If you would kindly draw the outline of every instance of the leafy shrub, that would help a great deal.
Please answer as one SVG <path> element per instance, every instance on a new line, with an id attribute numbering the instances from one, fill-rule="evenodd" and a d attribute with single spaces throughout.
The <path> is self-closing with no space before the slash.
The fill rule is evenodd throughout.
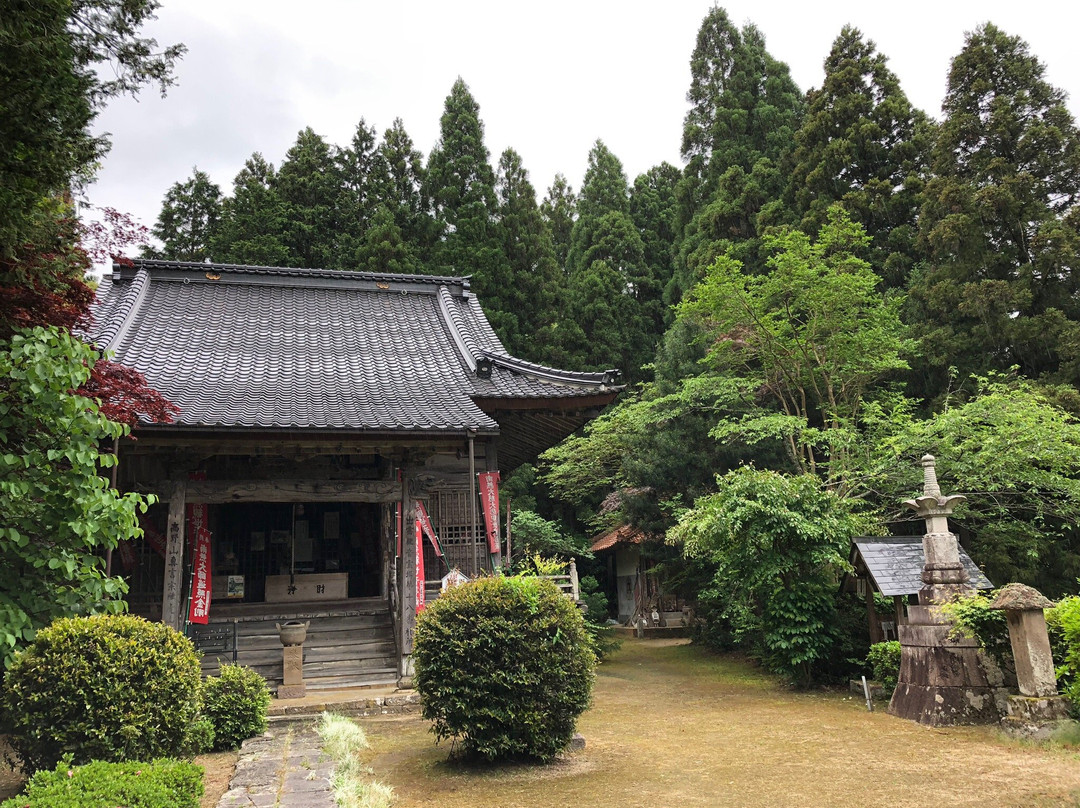
<path id="1" fill-rule="evenodd" d="M 415 686 L 422 698 L 422 716 L 433 722 L 432 730 L 439 741 L 448 737 L 460 742 L 464 753 L 488 760 L 522 757 L 550 760 L 571 741 L 576 718 L 589 705 L 596 657 L 581 613 L 550 581 L 533 577 L 494 577 L 479 580 L 446 592 L 418 616 L 413 657 L 416 667 Z"/>
<path id="2" fill-rule="evenodd" d="M 243 741 L 267 731 L 267 712 L 271 697 L 265 681 L 262 676 L 250 669 L 239 665 L 223 664 L 219 676 L 207 678 L 203 688 L 204 714 L 212 724 L 215 751 L 238 748 Z"/>
<path id="3" fill-rule="evenodd" d="M 215 732 L 213 723 L 204 716 L 193 723 L 189 730 L 188 739 L 188 752 L 192 755 L 197 755 L 215 751 Z"/>
<path id="4" fill-rule="evenodd" d="M 601 660 L 620 648 L 621 644 L 615 635 L 614 627 L 607 624 L 609 600 L 607 596 L 600 588 L 598 581 L 594 576 L 587 575 L 580 578 L 579 585 L 581 599 L 586 604 L 585 618 L 586 628 L 593 640 L 594 651 Z"/>
<path id="5" fill-rule="evenodd" d="M 941 611 L 955 623 L 952 634 L 977 639 L 982 648 L 997 661 L 1011 664 L 1012 656 L 1007 620 L 1003 610 L 993 609 L 989 606 L 995 593 L 986 594 L 977 591 L 957 598 L 941 606 Z"/>
<path id="6" fill-rule="evenodd" d="M 16 656 L 4 679 L 2 702 L 11 747 L 29 771 L 54 767 L 66 753 L 76 764 L 96 760 L 120 761 L 182 756 L 192 753 L 190 732 L 201 708 L 201 676 L 198 657 L 190 641 L 169 627 L 127 614 L 59 619 L 38 633 L 32 644 Z"/>
<path id="7" fill-rule="evenodd" d="M 1080 596 L 1072 596 L 1061 600 L 1054 608 L 1046 611 L 1046 615 L 1058 680 L 1059 690 L 1070 700 L 1074 716 L 1080 717 Z"/>
<path id="8" fill-rule="evenodd" d="M 901 646 L 899 641 L 894 640 L 872 644 L 866 658 L 866 663 L 871 671 L 873 679 L 881 683 L 886 695 L 891 695 L 897 685 L 901 662 Z"/>
<path id="9" fill-rule="evenodd" d="M 127 808 L 198 808 L 203 791 L 203 769 L 192 763 L 173 760 L 116 763 L 97 761 L 81 766 L 73 766 L 66 760 L 59 763 L 55 769 L 38 771 L 28 782 L 22 795 L 0 802 L 0 808 L 100 808 L 104 806 L 123 806 Z"/>

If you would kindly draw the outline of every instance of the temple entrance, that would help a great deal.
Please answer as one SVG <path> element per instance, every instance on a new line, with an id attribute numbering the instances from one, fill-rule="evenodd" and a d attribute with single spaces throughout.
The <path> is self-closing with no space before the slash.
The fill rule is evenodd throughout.
<path id="1" fill-rule="evenodd" d="M 209 520 L 212 536 L 213 602 L 276 603 L 379 597 L 383 590 L 380 542 L 383 505 L 375 503 L 318 503 L 247 503 L 210 506 Z"/>

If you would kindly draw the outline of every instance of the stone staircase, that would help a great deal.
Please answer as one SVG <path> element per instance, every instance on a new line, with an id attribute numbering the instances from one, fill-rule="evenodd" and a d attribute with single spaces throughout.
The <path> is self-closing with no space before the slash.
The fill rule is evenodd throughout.
<path id="1" fill-rule="evenodd" d="M 304 647 L 304 681 L 309 690 L 332 689 L 394 685 L 397 680 L 397 653 L 389 607 L 385 601 L 371 599 L 367 601 L 345 601 L 334 604 L 289 604 L 288 611 L 262 604 L 260 609 L 253 609 L 254 604 L 220 608 L 207 625 L 192 625 L 189 632 L 196 647 L 203 653 L 202 668 L 204 676 L 217 675 L 222 663 L 236 663 L 253 669 L 265 678 L 272 689 L 282 682 L 282 647 L 275 624 L 291 620 L 310 622 Z"/>

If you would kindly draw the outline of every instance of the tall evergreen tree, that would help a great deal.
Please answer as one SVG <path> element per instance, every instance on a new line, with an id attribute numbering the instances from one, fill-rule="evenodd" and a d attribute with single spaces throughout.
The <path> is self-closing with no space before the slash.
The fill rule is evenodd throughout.
<path id="1" fill-rule="evenodd" d="M 354 133 L 350 146 L 337 152 L 340 181 L 339 195 L 336 206 L 339 225 L 335 245 L 335 263 L 343 268 L 354 268 L 358 260 L 357 251 L 369 228 L 378 202 L 373 193 L 374 178 L 373 171 L 376 160 L 376 136 L 374 127 L 370 127 L 362 117 Z"/>
<path id="2" fill-rule="evenodd" d="M 424 271 L 423 267 L 430 257 L 434 236 L 434 222 L 431 216 L 430 202 L 425 195 L 425 173 L 422 156 L 407 133 L 401 119 L 397 118 L 385 132 L 382 141 L 377 148 L 372 169 L 372 197 L 389 210 L 405 244 L 415 257 L 417 271 Z"/>
<path id="3" fill-rule="evenodd" d="M 799 124 L 803 102 L 786 64 L 773 59 L 766 49 L 764 37 L 753 24 L 737 31 L 724 10 L 716 7 L 703 20 L 691 61 L 691 85 L 687 97 L 691 105 L 684 122 L 682 154 L 686 164 L 677 192 L 676 234 L 678 242 L 673 275 L 664 298 L 674 304 L 703 276 L 705 269 L 719 256 L 735 248 L 745 265 L 756 272 L 764 267 L 764 256 L 760 254 L 758 212 L 782 195 L 784 180 L 779 165 Z"/>
<path id="4" fill-rule="evenodd" d="M 796 136 L 787 197 L 800 228 L 813 234 L 825 223 L 830 205 L 839 201 L 873 238 L 868 259 L 890 287 L 904 287 L 915 258 L 915 222 L 926 170 L 932 130 L 926 115 L 911 106 L 895 75 L 887 68 L 887 58 L 856 29 L 845 25 L 825 61 L 825 77 L 822 87 L 809 92 L 807 113 Z"/>
<path id="5" fill-rule="evenodd" d="M 509 313 L 514 313 L 517 327 L 503 337 L 507 348 L 512 353 L 534 361 L 553 362 L 555 355 L 554 339 L 559 306 L 563 293 L 561 273 L 556 262 L 551 232 L 537 205 L 536 194 L 520 157 L 513 149 L 506 149 L 500 157 L 495 188 L 498 201 L 498 216 L 501 229 L 503 253 L 509 261 L 510 281 L 501 298 Z"/>
<path id="6" fill-rule="evenodd" d="M 189 179 L 176 183 L 167 191 L 156 223 L 151 232 L 162 244 L 161 249 L 146 248 L 142 251 L 146 257 L 183 261 L 203 261 L 211 258 L 211 243 L 215 235 L 221 215 L 221 190 L 206 174 L 195 167 Z"/>
<path id="7" fill-rule="evenodd" d="M 275 174 L 274 166 L 256 151 L 247 161 L 234 180 L 232 196 L 224 199 L 220 224 L 212 243 L 215 260 L 229 263 L 276 266 L 288 263 L 289 253 L 282 241 L 286 226 L 286 216 L 282 202 L 273 189 Z"/>
<path id="8" fill-rule="evenodd" d="M 676 189 L 681 176 L 679 169 L 665 162 L 636 177 L 630 196 L 630 215 L 641 237 L 648 274 L 640 283 L 637 294 L 650 329 L 655 335 L 660 335 L 670 323 L 669 308 L 664 305 L 663 292 L 673 276 L 673 251 L 676 239 L 677 202 Z"/>
<path id="9" fill-rule="evenodd" d="M 435 251 L 434 270 L 472 276 L 472 287 L 485 306 L 485 311 L 499 336 L 513 341 L 517 327 L 517 313 L 510 299 L 512 279 L 497 218 L 498 205 L 494 188 L 495 180 L 484 141 L 484 128 L 479 116 L 479 107 L 463 80 L 458 78 L 446 100 L 440 124 L 441 135 L 429 159 L 427 172 L 428 192 L 434 204 L 436 222 L 440 238 Z"/>
<path id="10" fill-rule="evenodd" d="M 642 366 L 651 360 L 657 334 L 651 329 L 638 298 L 650 279 L 643 242 L 631 216 L 628 184 L 621 162 L 599 139 L 590 151 L 588 165 L 578 203 L 578 218 L 573 226 L 568 262 L 570 270 L 568 320 L 563 331 L 564 347 L 580 366 L 610 366 L 614 360 L 630 380 L 643 379 Z"/>
<path id="11" fill-rule="evenodd" d="M 551 232 L 557 264 L 565 275 L 568 271 L 568 256 L 573 226 L 577 216 L 577 198 L 563 173 L 557 173 L 540 207 L 541 212 Z"/>
<path id="12" fill-rule="evenodd" d="M 1024 374 L 1080 383 L 1080 276 L 1074 271 L 1080 264 L 1080 132 L 1066 107 L 1064 93 L 1044 80 L 1045 68 L 1023 41 L 988 23 L 967 36 L 965 47 L 951 64 L 942 122 L 933 154 L 933 169 L 920 219 L 920 236 L 929 254 L 928 269 L 913 280 L 911 293 L 929 367 L 931 392 L 944 389 L 946 368 L 954 366 L 964 373 L 1018 365 Z"/>
<path id="13" fill-rule="evenodd" d="M 308 127 L 299 133 L 296 143 L 289 149 L 272 185 L 272 189 L 282 201 L 287 222 L 283 242 L 289 252 L 289 262 L 294 266 L 317 268 L 340 268 L 335 247 L 336 236 L 340 222 L 338 204 L 341 193 L 341 174 L 334 147 Z"/>
<path id="14" fill-rule="evenodd" d="M 369 226 L 362 236 L 353 253 L 350 268 L 381 273 L 418 274 L 422 268 L 413 245 L 405 241 L 400 228 L 397 224 L 391 211 L 386 205 L 378 204 Z"/>

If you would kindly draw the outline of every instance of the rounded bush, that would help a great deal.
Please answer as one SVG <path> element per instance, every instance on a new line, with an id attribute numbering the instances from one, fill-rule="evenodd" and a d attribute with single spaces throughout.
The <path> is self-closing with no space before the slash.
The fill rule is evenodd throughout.
<path id="1" fill-rule="evenodd" d="M 901 663 L 901 643 L 894 640 L 871 644 L 866 661 L 871 670 L 873 679 L 881 683 L 884 693 L 891 696 L 892 692 L 896 689 Z"/>
<path id="2" fill-rule="evenodd" d="M 267 731 L 267 712 L 271 697 L 266 683 L 262 676 L 250 669 L 239 665 L 226 664 L 221 667 L 220 676 L 207 678 L 203 688 L 204 714 L 212 724 L 215 751 L 238 748 L 243 741 Z"/>
<path id="3" fill-rule="evenodd" d="M 572 740 L 576 719 L 590 703 L 596 657 L 584 620 L 576 606 L 549 581 L 533 577 L 490 577 L 448 590 L 418 615 L 413 654 L 416 671 L 414 682 L 422 700 L 422 716 L 432 722 L 437 739 L 454 738 L 465 754 L 488 760 L 521 757 L 550 760 Z"/>
<path id="4" fill-rule="evenodd" d="M 17 655 L 6 673 L 1 700 L 11 747 L 29 771 L 54 767 L 63 756 L 70 755 L 72 762 L 146 760 L 162 757 L 184 757 L 192 751 L 190 731 L 201 709 L 201 677 L 199 659 L 190 641 L 169 627 L 127 614 L 59 619 L 40 631 L 31 645 Z"/>

